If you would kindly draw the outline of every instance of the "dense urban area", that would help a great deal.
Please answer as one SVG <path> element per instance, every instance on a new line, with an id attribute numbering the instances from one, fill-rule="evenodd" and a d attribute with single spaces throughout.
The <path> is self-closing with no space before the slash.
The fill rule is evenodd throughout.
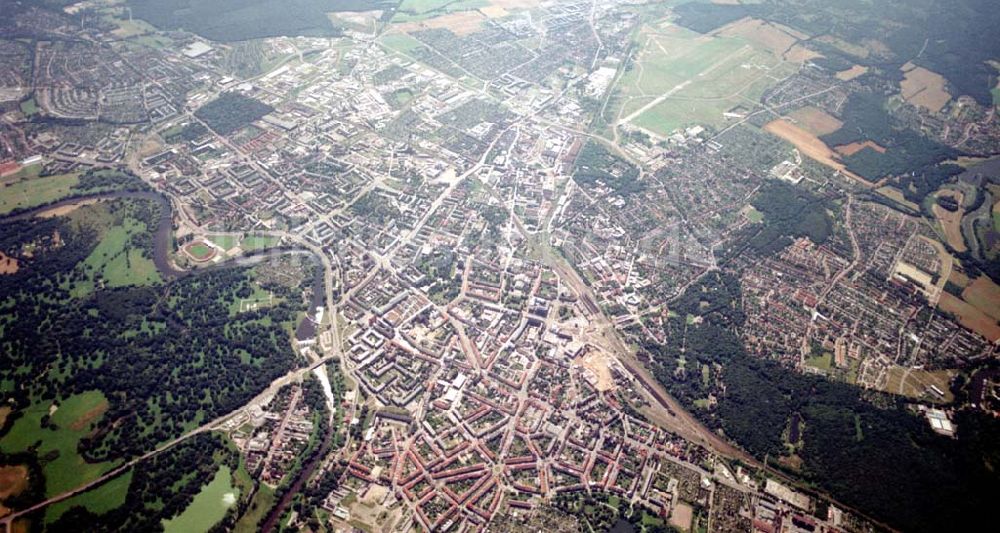
<path id="1" fill-rule="evenodd" d="M 1000 84 L 1000 13 L 990 0 L 299 0 L 0 0 L 0 521 L 5 533 L 60 531 L 272 532 L 547 531 L 815 533 L 905 531 L 980 531 L 999 516 L 993 501 L 1000 490 Z"/>

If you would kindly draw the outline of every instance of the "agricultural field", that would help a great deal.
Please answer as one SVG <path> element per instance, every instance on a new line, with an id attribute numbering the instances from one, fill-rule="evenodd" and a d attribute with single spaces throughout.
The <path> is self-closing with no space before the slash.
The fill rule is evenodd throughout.
<path id="1" fill-rule="evenodd" d="M 741 37 L 702 35 L 679 26 L 645 27 L 638 37 L 641 48 L 634 63 L 622 78 L 617 88 L 619 106 L 616 122 L 622 125 L 630 124 L 664 137 L 679 128 L 696 124 L 722 126 L 728 121 L 724 113 L 747 101 L 755 102 L 775 80 L 794 71 L 796 65 L 782 59 L 759 45 Z"/>
<path id="2" fill-rule="evenodd" d="M 786 119 L 778 119 L 766 124 L 764 130 L 787 141 L 798 149 L 806 156 L 828 167 L 838 171 L 866 185 L 870 185 L 870 182 L 846 169 L 846 165 L 840 161 L 839 157 L 835 151 L 830 149 L 821 139 L 814 134 Z"/>
<path id="3" fill-rule="evenodd" d="M 830 115 L 821 109 L 811 106 L 807 106 L 798 109 L 788 114 L 786 118 L 793 122 L 813 135 L 818 136 L 826 135 L 838 130 L 843 124 L 840 120 Z"/>
<path id="4" fill-rule="evenodd" d="M 1000 320 L 1000 287 L 987 276 L 981 275 L 965 288 L 962 294 L 962 299 L 979 310 L 997 320 Z"/>
<path id="5" fill-rule="evenodd" d="M 942 293 L 938 305 L 939 309 L 950 313 L 956 316 L 962 325 L 978 333 L 991 341 L 1000 340 L 1000 327 L 995 319 L 975 306 L 949 293 Z"/>
<path id="6" fill-rule="evenodd" d="M 952 99 L 946 88 L 947 80 L 939 74 L 925 68 L 916 66 L 911 63 L 908 63 L 901 68 L 904 72 L 904 78 L 900 83 L 901 96 L 910 104 L 922 107 L 934 113 L 938 112 Z"/>

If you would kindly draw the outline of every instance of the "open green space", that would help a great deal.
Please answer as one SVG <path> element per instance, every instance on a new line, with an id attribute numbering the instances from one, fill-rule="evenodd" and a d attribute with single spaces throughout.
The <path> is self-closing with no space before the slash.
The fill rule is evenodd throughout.
<path id="1" fill-rule="evenodd" d="M 751 206 L 750 207 L 746 214 L 748 220 L 753 223 L 757 223 L 762 222 L 764 217 L 763 214 Z"/>
<path id="2" fill-rule="evenodd" d="M 179 515 L 163 522 L 165 533 L 186 533 L 198 531 L 207 531 L 224 517 L 228 508 L 235 503 L 238 498 L 238 490 L 232 486 L 232 476 L 229 466 L 222 465 L 210 483 L 204 486 L 187 508 Z"/>
<path id="3" fill-rule="evenodd" d="M 725 123 L 724 113 L 742 103 L 757 100 L 775 79 L 788 74 L 794 66 L 740 38 L 703 35 L 675 26 L 663 30 L 647 26 L 639 35 L 640 53 L 618 83 L 617 117 L 656 134 L 665 135 L 679 128 L 695 124 L 720 125 Z M 663 98 L 650 108 L 644 108 L 659 98 Z"/>
<path id="4" fill-rule="evenodd" d="M 69 195 L 74 187 L 79 181 L 79 176 L 75 173 L 21 180 L 4 186 L 0 189 L 0 216 L 15 210 L 34 207 L 48 203 Z M 26 167 L 22 172 L 28 171 Z"/>
<path id="5" fill-rule="evenodd" d="M 162 280 L 152 260 L 145 255 L 142 250 L 130 246 L 134 238 L 145 234 L 147 230 L 144 223 L 131 218 L 126 218 L 123 224 L 108 228 L 102 239 L 84 262 L 84 270 L 89 274 L 90 284 L 84 282 L 79 286 L 77 294 L 89 292 L 98 277 L 109 287 L 140 286 L 158 283 Z"/>
<path id="6" fill-rule="evenodd" d="M 102 514 L 124 505 L 134 471 L 130 470 L 123 474 L 118 476 L 96 488 L 51 505 L 46 509 L 45 520 L 46 524 L 54 522 L 71 508 L 78 506 L 82 507 L 95 514 Z"/>
<path id="7" fill-rule="evenodd" d="M 485 0 L 404 0 L 399 6 L 392 22 L 404 22 L 421 20 L 438 16 L 453 12 L 467 11 L 489 6 L 489 2 Z"/>
<path id="8" fill-rule="evenodd" d="M 831 371 L 833 355 L 827 352 L 813 357 L 808 357 L 805 361 L 805 365 L 814 368 L 825 371 Z"/>
<path id="9" fill-rule="evenodd" d="M 89 391 L 67 398 L 57 405 L 56 411 L 49 416 L 51 403 L 39 401 L 23 411 L 22 415 L 0 441 L 0 452 L 7 453 L 29 452 L 33 449 L 38 456 L 46 459 L 42 467 L 46 482 L 46 496 L 54 496 L 70 490 L 95 479 L 115 466 L 114 462 L 89 463 L 79 455 L 78 446 L 81 439 L 89 434 L 96 422 L 100 420 L 108 406 L 106 398 L 99 391 Z"/>
<path id="10" fill-rule="evenodd" d="M 258 488 L 250 504 L 248 509 L 240 518 L 237 522 L 234 528 L 234 533 L 254 533 L 259 529 L 259 525 L 264 519 L 268 511 L 275 503 L 275 497 L 274 490 L 265 484 L 261 483 Z"/>
<path id="11" fill-rule="evenodd" d="M 20 103 L 20 109 L 23 114 L 29 117 L 38 113 L 39 111 L 35 100 L 32 98 L 27 100 Z"/>
<path id="12" fill-rule="evenodd" d="M 243 239 L 240 244 L 241 248 L 245 251 L 252 251 L 276 246 L 280 239 L 277 237 L 258 235 L 251 235 Z"/>
<path id="13" fill-rule="evenodd" d="M 239 241 L 237 237 L 226 235 L 209 235 L 207 238 L 214 244 L 227 251 L 233 248 L 239 244 Z"/>
<path id="14" fill-rule="evenodd" d="M 389 33 L 379 38 L 382 45 L 392 50 L 407 54 L 424 45 L 420 41 L 406 34 L 400 33 Z"/>

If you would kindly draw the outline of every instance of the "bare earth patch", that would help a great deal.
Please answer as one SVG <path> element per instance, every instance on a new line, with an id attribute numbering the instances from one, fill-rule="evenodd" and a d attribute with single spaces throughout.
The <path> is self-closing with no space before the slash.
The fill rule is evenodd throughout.
<path id="1" fill-rule="evenodd" d="M 42 218 L 52 218 L 66 215 L 83 206 L 95 204 L 102 200 L 95 198 L 93 199 L 83 200 L 66 205 L 49 209 L 40 212 L 35 216 Z"/>
<path id="2" fill-rule="evenodd" d="M 693 517 L 693 508 L 689 505 L 685 503 L 678 503 L 671 511 L 669 521 L 670 525 L 674 526 L 684 531 L 690 530 Z"/>
<path id="3" fill-rule="evenodd" d="M 573 362 L 592 372 L 596 379 L 595 388 L 602 392 L 614 389 L 614 381 L 605 354 L 593 351 Z"/>
<path id="4" fill-rule="evenodd" d="M 905 72 L 904 79 L 900 82 L 901 96 L 910 104 L 921 107 L 935 113 L 940 111 L 951 99 L 950 93 L 945 89 L 947 81 L 944 77 L 930 70 L 908 63 L 901 68 Z"/>
<path id="5" fill-rule="evenodd" d="M 808 106 L 799 109 L 789 114 L 788 117 L 793 119 L 801 127 L 810 133 L 816 136 L 823 136 L 834 132 L 841 128 L 843 124 L 839 119 L 830 115 L 821 109 L 812 106 Z"/>
<path id="6" fill-rule="evenodd" d="M 0 275 L 7 275 L 16 273 L 19 269 L 19 264 L 17 259 L 7 256 L 2 252 L 0 252 Z"/>
<path id="7" fill-rule="evenodd" d="M 489 18 L 502 18 L 508 15 L 509 13 L 507 10 L 500 6 L 490 5 L 492 6 L 483 7 L 479 9 L 480 12 Z"/>
<path id="8" fill-rule="evenodd" d="M 791 143 L 805 155 L 861 183 L 870 186 L 874 184 L 847 170 L 844 164 L 838 160 L 836 153 L 832 150 L 816 136 L 784 119 L 778 119 L 767 124 L 763 129 Z"/>
<path id="9" fill-rule="evenodd" d="M 856 142 L 835 147 L 836 152 L 844 156 L 850 156 L 866 148 L 870 148 L 880 153 L 885 153 L 887 149 L 870 140 L 862 142 Z"/>
<path id="10" fill-rule="evenodd" d="M 868 67 L 863 66 L 859 65 L 855 65 L 849 69 L 839 72 L 835 75 L 837 79 L 844 81 L 849 81 L 854 79 L 868 72 Z"/>
<path id="11" fill-rule="evenodd" d="M 395 29 L 405 32 L 410 32 L 428 29 L 446 29 L 458 35 L 462 36 L 474 33 L 479 30 L 482 23 L 487 20 L 484 15 L 476 11 L 466 11 L 462 12 L 455 12 L 425 20 L 408 22 L 396 25 Z"/>
<path id="12" fill-rule="evenodd" d="M 539 6 L 542 2 L 539 0 L 490 0 L 491 5 L 510 10 L 511 9 L 518 9 L 533 8 Z"/>
<path id="13" fill-rule="evenodd" d="M 5 465 L 0 467 L 0 500 L 6 499 L 21 493 L 28 485 L 28 468 L 24 465 Z"/>

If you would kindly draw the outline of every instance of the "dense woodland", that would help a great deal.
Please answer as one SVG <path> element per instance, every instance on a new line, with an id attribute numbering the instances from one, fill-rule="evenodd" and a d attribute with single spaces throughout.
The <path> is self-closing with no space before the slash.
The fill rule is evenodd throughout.
<path id="1" fill-rule="evenodd" d="M 956 419 L 960 434 L 957 441 L 933 434 L 924 419 L 911 412 L 900 399 L 815 376 L 802 374 L 773 362 L 756 359 L 746 353 L 737 335 L 744 318 L 739 306 L 739 282 L 730 275 L 714 273 L 688 289 L 670 309 L 680 317 L 671 321 L 674 333 L 664 345 L 649 343 L 643 349 L 651 359 L 656 377 L 709 426 L 723 429 L 729 437 L 761 459 L 768 455 L 772 460 L 788 452 L 783 435 L 795 414 L 803 421 L 802 473 L 811 484 L 847 504 L 906 531 L 975 530 L 976 521 L 997 515 L 988 501 L 1000 488 L 1000 477 L 996 469 L 1000 456 L 995 444 L 1000 438 L 1000 422 L 976 412 L 960 411 Z M 710 394 L 718 395 L 716 408 L 700 408 L 693 402 Z M 713 378 L 706 383 L 697 369 L 703 363 L 714 367 Z M 684 324 L 685 315 L 701 316 L 700 323 Z M 679 368 L 677 360 L 686 357 L 684 370 Z"/>
<path id="2" fill-rule="evenodd" d="M 623 195 L 641 192 L 646 184 L 639 180 L 639 169 L 627 161 L 613 154 L 602 144 L 596 141 L 588 141 L 580 151 L 574 163 L 573 172 L 573 179 L 580 185 L 593 185 L 600 181 L 615 193 Z"/>
<path id="3" fill-rule="evenodd" d="M 896 181 L 908 200 L 918 203 L 950 178 L 963 170 L 959 166 L 939 163 L 960 156 L 959 152 L 907 129 L 895 127 L 891 116 L 885 108 L 885 94 L 864 91 L 852 94 L 841 110 L 841 118 L 845 124 L 840 129 L 821 138 L 829 146 L 838 146 L 858 142 L 872 141 L 884 148 L 885 154 L 868 147 L 844 158 L 847 169 L 873 182 L 887 176 L 899 176 Z"/>
<path id="4" fill-rule="evenodd" d="M 69 217 L 10 222 L 0 237 L 0 250 L 22 262 L 18 272 L 0 277 L 0 376 L 5 398 L 17 409 L 59 400 L 85 391 L 100 390 L 111 404 L 91 435 L 81 441 L 81 454 L 90 461 L 112 460 L 136 455 L 240 406 L 295 364 L 289 331 L 302 305 L 296 291 L 286 287 L 268 286 L 280 303 L 257 311 L 237 312 L 239 299 L 253 294 L 253 270 L 246 267 L 218 268 L 182 277 L 163 285 L 103 288 L 99 285 L 81 295 L 79 289 L 86 280 L 80 265 L 94 251 L 104 228 L 111 227 L 128 218 L 146 221 L 149 228 L 159 216 L 158 203 L 135 200 L 121 200 L 79 209 Z M 128 245 L 149 254 L 150 234 L 137 234 Z M 20 415 L 15 409 L 3 431 Z"/>
<path id="5" fill-rule="evenodd" d="M 341 29 L 333 25 L 326 13 L 342 11 L 364 11 L 384 9 L 391 15 L 400 0 L 224 0 L 129 0 L 128 5 L 132 8 L 134 16 L 165 30 L 183 29 L 216 41 L 241 41 L 268 37 L 289 36 L 334 37 L 342 33 Z"/>
<path id="6" fill-rule="evenodd" d="M 222 135 L 227 135 L 253 123 L 274 110 L 271 106 L 252 98 L 236 92 L 227 92 L 197 110 L 194 115 L 203 121 L 213 130 Z M 196 130 L 185 135 L 196 134 Z"/>
<path id="7" fill-rule="evenodd" d="M 824 244 L 833 232 L 833 225 L 829 213 L 834 207 L 826 200 L 817 196 L 806 189 L 796 187 L 786 182 L 772 180 L 765 183 L 752 200 L 752 206 L 764 215 L 761 225 L 749 227 L 750 237 L 747 242 L 751 251 L 760 255 L 768 255 L 778 252 L 789 244 L 793 238 L 807 237 L 816 244 Z"/>

